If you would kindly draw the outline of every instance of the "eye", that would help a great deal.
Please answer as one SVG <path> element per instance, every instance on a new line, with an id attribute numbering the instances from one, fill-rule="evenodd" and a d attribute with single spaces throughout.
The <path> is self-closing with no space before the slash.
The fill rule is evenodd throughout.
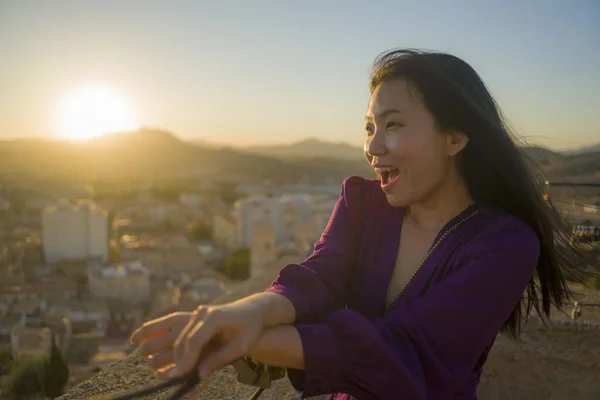
<path id="1" fill-rule="evenodd" d="M 386 130 L 387 129 L 394 127 L 400 127 L 404 125 L 394 122 L 388 122 L 386 126 Z"/>
<path id="2" fill-rule="evenodd" d="M 374 134 L 374 128 L 371 124 L 367 124 L 365 128 L 366 134 L 367 132 L 367 136 L 370 136 Z"/>

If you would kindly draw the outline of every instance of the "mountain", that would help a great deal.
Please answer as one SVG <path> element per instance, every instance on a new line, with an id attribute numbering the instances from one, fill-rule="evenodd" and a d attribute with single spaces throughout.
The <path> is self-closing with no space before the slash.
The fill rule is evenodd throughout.
<path id="1" fill-rule="evenodd" d="M 556 179 L 567 178 L 597 179 L 596 175 L 600 164 L 600 145 L 580 149 L 575 153 L 565 153 L 552 151 L 543 147 L 535 146 L 522 147 L 522 150 L 529 159 L 542 168 L 549 178 Z M 245 148 L 243 151 L 276 157 L 284 160 L 293 158 L 298 159 L 308 157 L 318 157 L 359 162 L 364 160 L 363 150 L 357 146 L 353 146 L 345 143 L 336 143 L 323 141 L 316 139 L 310 139 L 288 145 L 265 146 Z"/>
<path id="2" fill-rule="evenodd" d="M 600 176 L 600 151 L 593 151 L 593 147 L 590 147 L 591 151 L 585 151 L 575 154 L 570 153 L 556 152 L 541 147 L 533 146 L 523 148 L 526 155 L 542 169 L 549 179 L 554 180 L 562 180 L 567 179 L 571 181 L 580 180 L 599 180 Z"/>
<path id="3" fill-rule="evenodd" d="M 75 142 L 33 139 L 6 141 L 0 141 L 0 174 L 15 179 L 35 177 L 39 182 L 61 181 L 92 182 L 110 182 L 139 180 L 184 178 L 197 179 L 226 180 L 232 178 L 249 183 L 262 182 L 266 179 L 279 183 L 340 181 L 350 175 L 373 177 L 373 172 L 365 160 L 361 149 L 344 143 L 330 143 L 312 139 L 286 146 L 274 146 L 246 149 L 222 148 L 183 141 L 168 131 L 153 129 L 142 129 L 137 131 L 106 135 L 86 142 Z M 600 152 L 587 152 L 575 155 L 565 155 L 540 147 L 525 147 L 524 152 L 536 163 L 541 166 L 550 179 L 598 179 L 598 168 L 600 164 Z"/>
<path id="4" fill-rule="evenodd" d="M 561 152 L 564 154 L 567 155 L 577 155 L 585 153 L 600 152 L 600 144 L 596 144 L 596 145 L 587 146 L 569 150 Z"/>
<path id="5" fill-rule="evenodd" d="M 302 141 L 287 145 L 258 146 L 248 147 L 241 149 L 246 152 L 282 158 L 312 157 L 323 158 L 353 160 L 364 160 L 364 154 L 362 148 L 341 142 L 337 143 L 324 141 L 315 138 L 311 138 Z"/>
<path id="6" fill-rule="evenodd" d="M 267 178 L 280 182 L 295 182 L 308 177 L 310 181 L 316 182 L 326 178 L 341 179 L 349 174 L 363 175 L 371 173 L 368 165 L 341 160 L 334 162 L 317 159 L 282 160 L 278 158 L 243 152 L 238 150 L 198 145 L 184 142 L 170 132 L 156 129 L 142 129 L 138 131 L 109 134 L 85 142 L 27 139 L 0 142 L 0 174 L 12 177 L 27 176 L 45 180 L 104 181 L 178 177 L 200 177 L 208 175 L 217 179 L 226 179 L 234 176 L 249 182 L 261 181 Z"/>

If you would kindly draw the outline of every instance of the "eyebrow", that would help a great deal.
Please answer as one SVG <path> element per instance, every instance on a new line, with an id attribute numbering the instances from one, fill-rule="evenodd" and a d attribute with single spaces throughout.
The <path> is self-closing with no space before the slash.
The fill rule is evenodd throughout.
<path id="1" fill-rule="evenodd" d="M 380 118 L 384 118 L 389 115 L 395 113 L 401 113 L 401 111 L 396 109 L 387 109 L 379 114 L 378 117 Z M 373 114 L 368 114 L 365 116 L 365 120 L 367 121 L 371 121 L 375 118 L 371 115 Z"/>

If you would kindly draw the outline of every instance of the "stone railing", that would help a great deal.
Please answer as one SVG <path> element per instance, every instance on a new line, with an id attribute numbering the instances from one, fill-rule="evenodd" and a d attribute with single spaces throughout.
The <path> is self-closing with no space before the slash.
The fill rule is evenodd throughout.
<path id="1" fill-rule="evenodd" d="M 519 341 L 513 341 L 501 335 L 497 339 L 486 364 L 479 389 L 479 400 L 563 400 L 600 400 L 600 324 L 595 315 L 583 314 L 578 321 L 572 321 L 563 314 L 556 313 L 558 317 L 545 325 L 536 318 L 530 318 Z M 88 399 L 126 389 L 134 389 L 150 384 L 154 380 L 153 373 L 135 351 L 124 359 L 110 366 L 107 370 L 80 384 L 64 395 L 59 400 Z M 197 399 L 249 399 L 255 389 L 238 383 L 233 368 L 229 367 L 215 374 L 208 380 L 200 384 L 197 391 Z M 219 302 L 230 301 L 264 289 L 270 284 L 273 274 L 266 271 L 263 275 L 252 279 L 223 298 Z M 275 382 L 273 387 L 265 391 L 260 398 L 265 400 L 300 399 L 299 394 L 294 392 L 286 378 Z M 168 393 L 162 392 L 143 399 L 167 399 Z"/>
<path id="2" fill-rule="evenodd" d="M 488 359 L 479 389 L 480 400 L 547 400 L 552 399 L 583 400 L 600 400 L 600 325 L 568 321 L 558 321 L 550 323 L 547 327 L 537 321 L 530 321 L 525 329 L 521 340 L 516 342 L 503 337 L 499 337 Z M 134 353 L 113 365 L 106 371 L 81 384 L 63 396 L 60 400 L 89 399 L 96 395 L 106 394 L 124 389 L 137 388 L 151 383 L 154 379 L 152 371 L 146 365 L 143 359 Z M 254 388 L 237 383 L 233 368 L 226 368 L 198 386 L 197 399 L 247 399 L 252 395 Z M 283 399 L 298 399 L 299 397 L 285 379 L 274 382 L 273 388 L 265 391 L 260 399 L 278 400 Z M 146 399 L 167 399 L 167 392 L 143 398 Z"/>

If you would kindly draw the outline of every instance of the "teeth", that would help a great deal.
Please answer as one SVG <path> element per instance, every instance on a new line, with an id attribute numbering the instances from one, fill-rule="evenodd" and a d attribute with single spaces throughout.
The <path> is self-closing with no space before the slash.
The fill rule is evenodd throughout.
<path id="1" fill-rule="evenodd" d="M 398 173 L 398 169 L 397 168 L 389 167 L 383 167 L 379 168 L 380 167 L 376 168 L 377 173 L 380 175 L 381 179 L 384 184 L 390 181 L 396 177 Z"/>

